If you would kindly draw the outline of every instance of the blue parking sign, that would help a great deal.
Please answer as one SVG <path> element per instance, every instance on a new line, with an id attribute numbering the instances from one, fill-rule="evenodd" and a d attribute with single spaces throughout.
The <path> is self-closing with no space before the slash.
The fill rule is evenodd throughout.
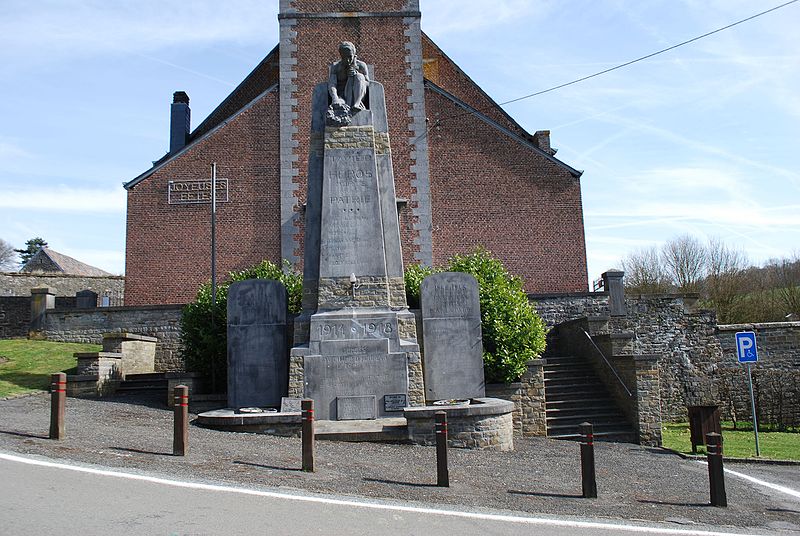
<path id="1" fill-rule="evenodd" d="M 738 360 L 741 363 L 758 362 L 758 356 L 756 342 L 756 334 L 753 332 L 736 332 L 735 338 Z"/>

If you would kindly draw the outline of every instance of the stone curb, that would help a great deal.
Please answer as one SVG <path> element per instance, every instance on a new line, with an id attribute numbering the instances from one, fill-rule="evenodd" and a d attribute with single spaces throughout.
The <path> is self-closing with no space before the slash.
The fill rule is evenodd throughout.
<path id="1" fill-rule="evenodd" d="M 800 466 L 800 461 L 794 460 L 769 459 L 761 458 L 740 458 L 723 456 L 724 462 L 729 463 L 749 463 L 769 465 Z M 671 453 L 675 454 L 684 459 L 692 460 L 705 461 L 707 457 L 704 455 L 694 455 L 681 452 L 663 446 L 658 448 Z"/>

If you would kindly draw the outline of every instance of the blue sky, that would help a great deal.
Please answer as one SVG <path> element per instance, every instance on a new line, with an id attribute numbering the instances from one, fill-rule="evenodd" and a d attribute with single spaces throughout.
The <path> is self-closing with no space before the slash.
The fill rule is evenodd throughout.
<path id="1" fill-rule="evenodd" d="M 799 3 L 646 61 L 573 86 L 508 105 L 505 109 L 531 132 L 549 128 L 558 158 L 583 171 L 582 186 L 590 279 L 594 279 L 632 250 L 662 243 L 679 234 L 719 238 L 745 252 L 754 264 L 800 251 L 800 171 L 796 165 L 800 141 L 800 9 Z M 20 248 L 30 237 L 41 236 L 58 251 L 118 274 L 124 272 L 125 194 L 121 184 L 145 170 L 167 151 L 171 92 L 182 89 L 190 93 L 194 128 L 278 42 L 277 1 L 260 0 L 179 2 L 171 0 L 105 1 L 1 1 L 0 6 L 0 116 L 0 237 Z M 776 1 L 710 0 L 626 1 L 422 0 L 423 30 L 499 103 L 591 74 L 715 29 L 781 3 Z"/>

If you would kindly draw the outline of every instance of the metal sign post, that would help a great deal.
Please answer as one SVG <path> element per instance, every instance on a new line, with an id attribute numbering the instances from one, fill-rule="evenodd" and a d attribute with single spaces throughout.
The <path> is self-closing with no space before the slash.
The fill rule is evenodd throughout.
<path id="1" fill-rule="evenodd" d="M 215 333 L 215 313 L 217 292 L 216 271 L 216 161 L 211 165 L 211 278 L 212 300 L 211 315 L 212 333 Z M 216 393 L 216 364 L 212 360 L 211 364 L 212 386 L 212 391 Z"/>
<path id="2" fill-rule="evenodd" d="M 753 332 L 738 332 L 735 334 L 738 362 L 746 364 L 747 368 L 748 380 L 751 402 L 752 417 L 755 437 L 755 444 L 756 456 L 760 457 L 760 448 L 758 430 L 758 422 L 752 380 L 751 364 L 758 361 L 758 356 L 756 340 L 756 334 Z"/>

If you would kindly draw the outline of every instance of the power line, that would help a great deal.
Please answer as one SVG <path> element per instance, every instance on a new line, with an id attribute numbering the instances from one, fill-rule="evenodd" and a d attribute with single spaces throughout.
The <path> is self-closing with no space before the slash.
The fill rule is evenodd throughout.
<path id="1" fill-rule="evenodd" d="M 791 0 L 782 4 L 758 13 L 701 35 L 657 51 L 595 73 L 564 83 L 539 91 L 520 97 L 496 104 L 501 107 L 516 102 L 527 99 L 579 83 L 645 60 L 694 42 L 731 28 L 793 4 L 800 0 Z M 435 124 L 439 124 L 443 120 L 450 119 L 473 113 L 474 112 L 462 112 L 441 118 L 436 120 Z M 476 108 L 475 111 L 488 110 L 495 106 L 487 106 L 483 108 Z"/>
<path id="2" fill-rule="evenodd" d="M 800 0 L 793 0 L 738 21 L 704 34 L 641 57 L 575 80 L 565 83 L 521 97 L 499 103 L 499 107 L 546 93 L 571 85 L 605 74 L 664 53 L 675 49 L 741 24 L 800 1 Z"/>

